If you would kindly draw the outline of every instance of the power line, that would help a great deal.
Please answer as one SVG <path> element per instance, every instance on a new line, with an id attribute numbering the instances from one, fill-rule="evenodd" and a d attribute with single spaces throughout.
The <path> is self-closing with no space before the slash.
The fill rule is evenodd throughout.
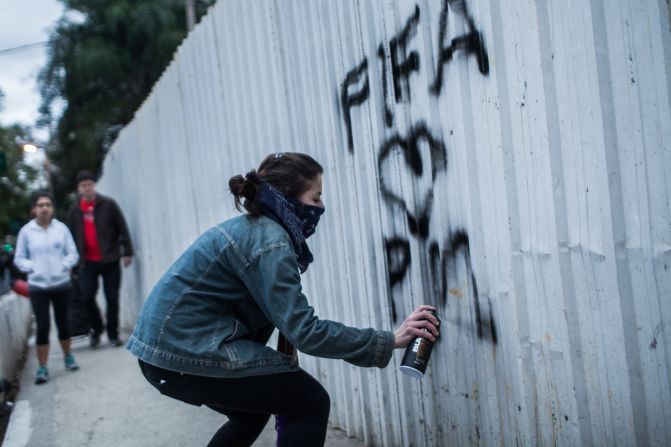
<path id="1" fill-rule="evenodd" d="M 10 48 L 8 48 L 0 50 L 0 55 L 15 52 L 26 50 L 33 47 L 45 45 L 48 41 L 44 41 L 42 42 L 37 42 L 29 44 L 26 44 Z"/>

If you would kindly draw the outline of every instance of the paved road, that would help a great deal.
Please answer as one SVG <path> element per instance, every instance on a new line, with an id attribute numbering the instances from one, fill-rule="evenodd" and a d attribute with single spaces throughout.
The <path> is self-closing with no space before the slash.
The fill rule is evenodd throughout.
<path id="1" fill-rule="evenodd" d="M 29 356 L 21 376 L 21 388 L 8 427 L 3 447 L 93 446 L 97 447 L 142 446 L 205 446 L 219 426 L 225 422 L 224 417 L 205 407 L 195 407 L 163 396 L 148 384 L 140 374 L 136 359 L 122 347 L 112 347 L 104 341 L 96 351 L 89 348 L 87 339 L 73 340 L 73 353 L 81 367 L 77 372 L 64 371 L 62 354 L 52 332 L 52 349 L 49 360 L 51 382 L 38 386 L 33 383 L 37 363 L 34 348 L 34 339 L 31 339 Z M 347 437 L 342 430 L 329 429 L 326 445 L 334 447 L 364 447 L 363 442 Z M 273 418 L 255 444 L 260 447 L 275 446 Z"/>

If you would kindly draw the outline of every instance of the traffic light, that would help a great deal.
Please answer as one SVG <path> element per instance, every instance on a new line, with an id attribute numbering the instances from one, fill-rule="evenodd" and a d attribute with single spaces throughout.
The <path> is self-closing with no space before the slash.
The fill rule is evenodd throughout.
<path id="1" fill-rule="evenodd" d="M 6 155 L 4 151 L 0 151 L 0 174 L 4 174 L 6 172 L 7 168 L 7 160 Z"/>

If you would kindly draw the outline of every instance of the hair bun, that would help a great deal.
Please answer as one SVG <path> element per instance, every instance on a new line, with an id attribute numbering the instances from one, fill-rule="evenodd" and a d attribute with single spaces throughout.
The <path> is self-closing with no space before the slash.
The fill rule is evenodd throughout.
<path id="1" fill-rule="evenodd" d="M 248 172 L 245 176 L 246 179 L 251 182 L 255 184 L 257 184 L 261 181 L 260 180 L 256 171 L 257 170 L 252 169 L 252 170 Z"/>
<path id="2" fill-rule="evenodd" d="M 245 178 L 241 175 L 237 175 L 229 178 L 229 187 L 230 191 L 233 195 L 238 196 L 242 195 L 245 185 Z"/>

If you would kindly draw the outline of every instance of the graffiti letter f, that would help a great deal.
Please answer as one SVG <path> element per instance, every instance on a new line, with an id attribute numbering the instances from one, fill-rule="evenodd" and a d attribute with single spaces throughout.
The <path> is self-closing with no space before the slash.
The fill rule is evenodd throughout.
<path id="1" fill-rule="evenodd" d="M 341 104 L 344 114 L 344 119 L 347 130 L 348 149 L 350 153 L 353 153 L 353 140 L 351 118 L 350 109 L 354 106 L 362 104 L 369 96 L 369 83 L 367 67 L 367 58 L 364 59 L 361 64 L 350 71 L 347 75 L 341 86 L 341 92 L 340 96 Z M 349 94 L 349 85 L 356 85 L 360 83 L 363 78 L 363 84 L 359 91 Z"/>

